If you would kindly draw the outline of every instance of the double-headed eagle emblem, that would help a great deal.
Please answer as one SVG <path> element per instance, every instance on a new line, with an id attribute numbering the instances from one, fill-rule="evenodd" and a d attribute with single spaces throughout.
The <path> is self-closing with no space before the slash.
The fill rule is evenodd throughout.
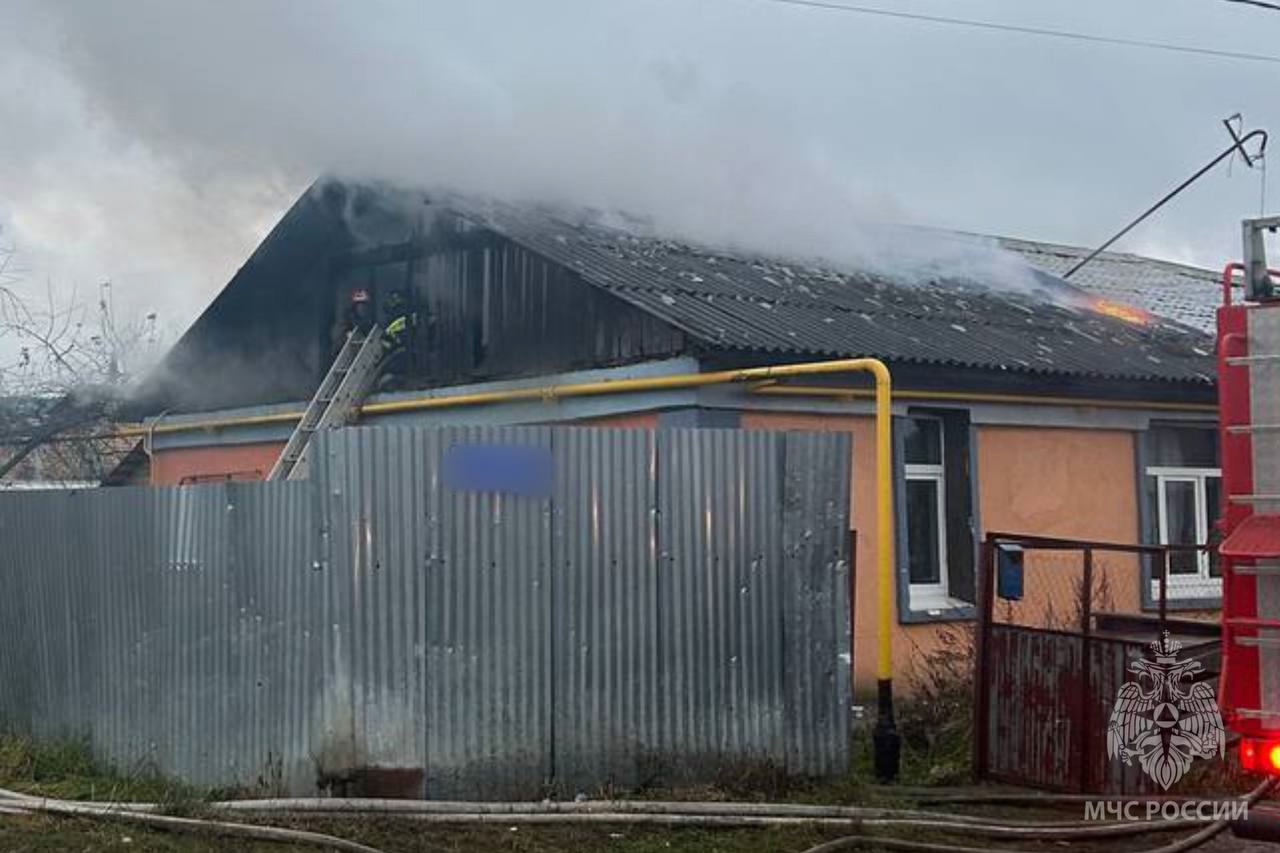
<path id="1" fill-rule="evenodd" d="M 1191 681 L 1204 667 L 1196 660 L 1179 661 L 1177 655 L 1182 646 L 1165 631 L 1159 641 L 1151 643 L 1154 660 L 1142 658 L 1130 663 L 1129 671 L 1138 677 L 1122 686 L 1112 711 L 1107 732 L 1108 755 L 1130 765 L 1135 757 L 1144 771 L 1166 791 L 1186 773 L 1195 758 L 1221 757 L 1225 750 L 1225 731 L 1212 686 L 1208 683 Z"/>

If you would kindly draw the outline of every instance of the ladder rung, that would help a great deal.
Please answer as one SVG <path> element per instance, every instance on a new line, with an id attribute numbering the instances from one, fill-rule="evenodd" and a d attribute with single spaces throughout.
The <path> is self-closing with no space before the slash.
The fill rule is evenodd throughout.
<path id="1" fill-rule="evenodd" d="M 1280 631 L 1280 619 L 1262 619 L 1251 617 L 1230 617 L 1224 620 L 1224 623 L 1228 628 L 1269 630 Z"/>
<path id="2" fill-rule="evenodd" d="M 1280 710 L 1274 710 L 1252 709 L 1241 708 L 1234 711 L 1238 716 L 1253 719 L 1280 718 Z"/>
<path id="3" fill-rule="evenodd" d="M 1280 424 L 1251 424 L 1249 425 L 1232 425 L 1227 427 L 1227 432 L 1233 434 L 1242 434 L 1260 432 L 1280 431 Z"/>
<path id="4" fill-rule="evenodd" d="M 1226 360 L 1228 364 L 1233 366 L 1246 365 L 1257 363 L 1264 363 L 1280 361 L 1280 354 L 1257 354 L 1259 355 L 1238 356 L 1228 357 Z"/>
<path id="5" fill-rule="evenodd" d="M 1273 638 L 1253 637 L 1236 637 L 1235 641 L 1238 645 L 1246 647 L 1275 647 L 1280 648 L 1280 637 Z"/>
<path id="6" fill-rule="evenodd" d="M 1235 574 L 1249 576 L 1280 575 L 1280 565 L 1236 565 L 1232 570 Z"/>

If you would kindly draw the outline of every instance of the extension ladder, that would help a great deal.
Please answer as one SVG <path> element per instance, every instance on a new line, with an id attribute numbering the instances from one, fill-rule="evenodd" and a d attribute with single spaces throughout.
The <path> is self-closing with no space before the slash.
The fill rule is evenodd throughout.
<path id="1" fill-rule="evenodd" d="M 366 334 L 354 329 L 348 336 L 267 478 L 272 481 L 303 479 L 308 473 L 307 452 L 312 436 L 319 430 L 344 426 L 354 421 L 360 404 L 368 394 L 377 378 L 382 351 L 383 330 L 375 325 Z"/>

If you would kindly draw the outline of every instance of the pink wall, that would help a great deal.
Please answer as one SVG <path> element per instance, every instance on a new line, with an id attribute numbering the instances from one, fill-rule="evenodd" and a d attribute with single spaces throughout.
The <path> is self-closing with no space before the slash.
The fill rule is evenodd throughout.
<path id="1" fill-rule="evenodd" d="M 220 478 L 240 480 L 263 479 L 275 463 L 284 447 L 284 442 L 265 443 L 188 448 L 177 448 L 158 451 L 153 455 L 151 465 L 151 484 L 156 485 L 178 485 L 194 481 L 198 482 L 215 480 Z"/>

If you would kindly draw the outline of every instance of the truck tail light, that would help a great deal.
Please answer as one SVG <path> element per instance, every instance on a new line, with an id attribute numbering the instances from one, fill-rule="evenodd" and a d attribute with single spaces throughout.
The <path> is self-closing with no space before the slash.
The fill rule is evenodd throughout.
<path id="1" fill-rule="evenodd" d="M 1258 740 L 1245 738 L 1241 743 L 1241 763 L 1244 770 L 1275 775 L 1280 775 L 1280 739 L 1270 740 Z"/>

